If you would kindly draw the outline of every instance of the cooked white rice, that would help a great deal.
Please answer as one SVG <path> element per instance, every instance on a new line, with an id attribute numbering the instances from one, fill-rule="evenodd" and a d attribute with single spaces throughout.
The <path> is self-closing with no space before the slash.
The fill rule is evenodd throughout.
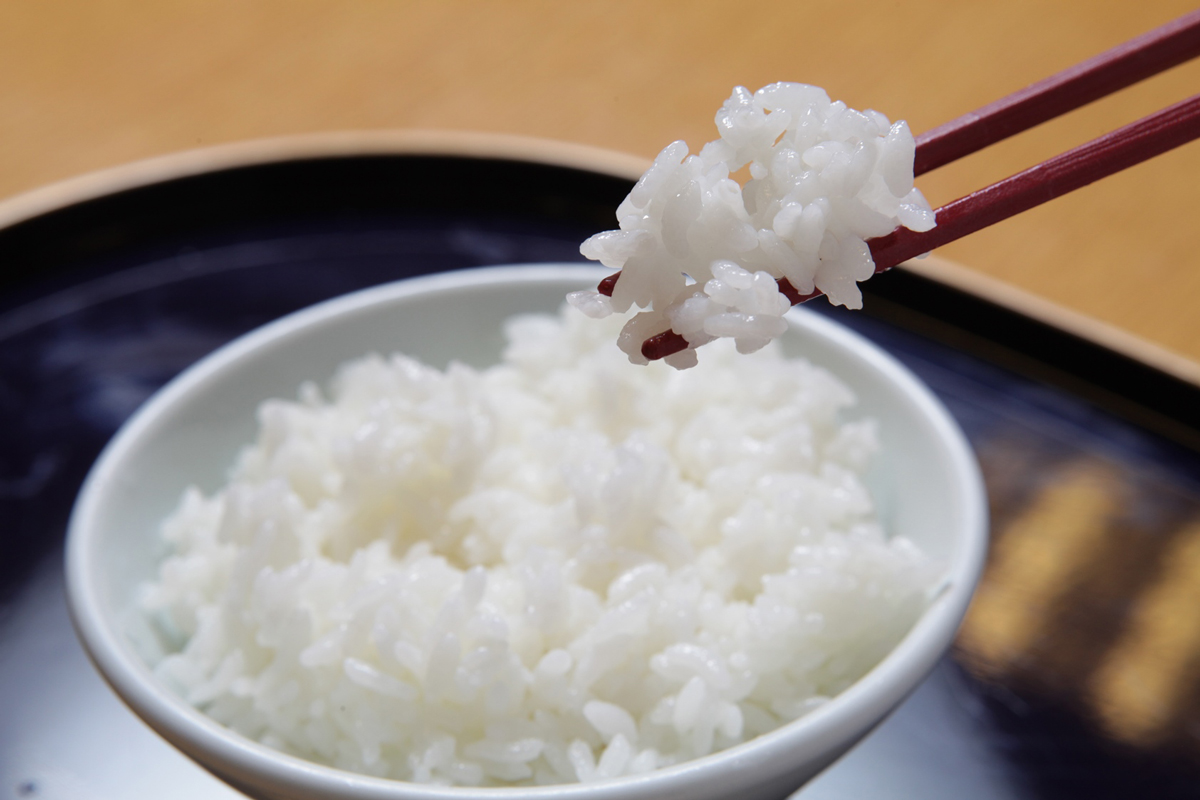
<path id="1" fill-rule="evenodd" d="M 504 363 L 481 372 L 455 363 L 443 372 L 401 356 L 367 357 L 342 367 L 325 392 L 306 384 L 297 402 L 270 400 L 260 406 L 258 440 L 240 455 L 226 486 L 210 497 L 190 489 L 162 529 L 171 552 L 141 600 L 166 649 L 154 672 L 186 700 L 250 739 L 307 759 L 362 773 L 411 781 L 475 785 L 563 783 L 641 773 L 726 748 L 805 715 L 861 677 L 905 634 L 926 604 L 933 568 L 912 543 L 884 535 L 861 477 L 877 445 L 872 421 L 842 421 L 855 399 L 830 373 L 801 361 L 786 361 L 773 347 L 746 358 L 721 341 L 697 370 L 630 369 L 610 342 L 619 322 L 596 323 L 568 310 L 564 318 L 526 317 L 511 320 Z"/>
<path id="2" fill-rule="evenodd" d="M 795 83 L 774 83 L 752 93 L 739 86 L 715 116 L 720 137 L 689 157 L 686 143 L 678 140 L 666 147 L 616 211 L 620 229 L 594 235 L 581 245 L 582 254 L 622 273 L 611 299 L 592 291 L 573 293 L 567 300 L 590 316 L 601 317 L 637 306 L 645 310 L 630 318 L 617 343 L 633 363 L 646 364 L 640 348 L 644 339 L 672 328 L 687 340 L 689 348 L 666 359 L 673 367 L 686 368 L 696 364 L 695 348 L 719 337 L 734 338 L 740 352 L 753 352 L 786 330 L 782 316 L 791 304 L 777 289 L 776 278 L 786 278 L 802 295 L 820 289 L 833 303 L 859 309 L 862 298 L 856 283 L 872 276 L 875 265 L 865 241 L 903 226 L 920 232 L 934 227 L 934 212 L 913 182 L 914 139 L 905 121 L 893 124 L 878 111 L 858 112 L 830 99 L 821 88 Z M 744 188 L 730 176 L 748 165 L 749 177 Z"/>

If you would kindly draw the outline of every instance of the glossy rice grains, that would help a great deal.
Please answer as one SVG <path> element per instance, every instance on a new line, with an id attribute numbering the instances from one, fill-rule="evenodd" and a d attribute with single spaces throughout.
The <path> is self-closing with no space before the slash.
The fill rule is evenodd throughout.
<path id="1" fill-rule="evenodd" d="M 870 278 L 875 268 L 866 241 L 903 226 L 920 232 L 934 227 L 934 212 L 913 182 L 914 139 L 905 121 L 893 123 L 877 111 L 858 112 L 830 99 L 821 88 L 795 83 L 775 83 L 752 93 L 738 86 L 715 116 L 720 136 L 692 156 L 682 140 L 665 147 L 616 212 L 620 229 L 600 233 L 583 242 L 581 253 L 621 273 L 611 299 L 594 292 L 573 292 L 568 301 L 590 316 L 601 317 L 636 306 L 644 310 L 629 319 L 617 342 L 633 363 L 646 364 L 640 348 L 644 339 L 670 329 L 685 337 L 689 348 L 666 358 L 668 364 L 684 369 L 697 363 L 695 348 L 719 337 L 734 338 L 741 352 L 753 352 L 786 330 L 783 314 L 791 304 L 777 289 L 776 278 L 786 278 L 802 295 L 821 289 L 833 303 L 855 308 L 862 306 L 857 282 Z M 730 174 L 748 169 L 744 189 Z"/>
<path id="2" fill-rule="evenodd" d="M 719 341 L 696 370 L 630 369 L 611 343 L 619 321 L 592 322 L 569 310 L 564 318 L 528 317 L 512 320 L 504 363 L 481 372 L 458 364 L 440 372 L 403 356 L 371 356 L 343 366 L 325 392 L 307 384 L 296 401 L 270 400 L 259 408 L 259 438 L 240 455 L 226 486 L 210 497 L 190 490 L 162 528 L 170 553 L 140 599 L 160 641 L 155 673 L 190 703 L 245 736 L 295 755 L 349 770 L 410 781 L 478 785 L 584 782 L 654 770 L 743 742 L 811 711 L 862 676 L 905 634 L 926 604 L 933 568 L 911 543 L 884 535 L 861 477 L 877 445 L 871 421 L 848 421 L 854 398 L 833 376 L 802 361 L 785 361 L 772 346 L 748 357 Z"/>

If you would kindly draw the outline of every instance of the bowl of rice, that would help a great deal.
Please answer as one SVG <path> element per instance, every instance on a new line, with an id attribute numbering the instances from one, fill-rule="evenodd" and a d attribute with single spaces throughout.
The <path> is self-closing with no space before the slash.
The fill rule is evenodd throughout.
<path id="1" fill-rule="evenodd" d="M 67 555 L 69 604 L 79 635 L 99 671 L 135 714 L 196 762 L 250 797 L 416 800 L 484 798 L 783 798 L 856 744 L 915 688 L 950 644 L 978 578 L 986 545 L 986 503 L 979 471 L 963 435 L 939 401 L 905 368 L 867 340 L 811 312 L 793 310 L 781 340 L 750 356 L 713 342 L 698 367 L 633 366 L 613 343 L 620 320 L 591 320 L 563 304 L 565 294 L 595 285 L 605 271 L 571 264 L 461 270 L 373 288 L 301 311 L 234 341 L 185 371 L 142 407 L 109 444 L 89 475 L 71 517 Z"/>

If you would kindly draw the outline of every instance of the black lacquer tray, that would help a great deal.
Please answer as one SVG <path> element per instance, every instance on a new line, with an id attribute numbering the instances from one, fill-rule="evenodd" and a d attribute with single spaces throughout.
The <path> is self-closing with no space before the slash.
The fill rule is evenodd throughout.
<path id="1" fill-rule="evenodd" d="M 631 168 L 609 158 L 559 146 L 456 138 L 443 147 L 375 137 L 352 144 L 249 149 L 239 156 L 138 171 L 0 207 L 0 797 L 218 798 L 236 795 L 179 755 L 124 709 L 89 666 L 65 615 L 61 560 L 66 519 L 80 482 L 100 449 L 128 415 L 166 380 L 219 345 L 280 315 L 344 292 L 423 273 L 502 263 L 579 261 L 578 243 L 590 233 L 613 226 L 613 210 L 632 184 Z M 954 650 L 910 699 L 867 740 L 798 795 L 802 798 L 1200 798 L 1200 389 L 1188 380 L 928 275 L 896 269 L 865 284 L 866 305 L 860 314 L 812 304 L 884 346 L 931 384 L 963 426 L 978 453 L 989 488 L 994 542 L 985 578 Z"/>

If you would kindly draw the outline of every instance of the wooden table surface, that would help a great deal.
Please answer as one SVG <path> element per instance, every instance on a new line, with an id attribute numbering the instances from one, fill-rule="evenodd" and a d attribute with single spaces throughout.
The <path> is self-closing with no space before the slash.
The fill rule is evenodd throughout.
<path id="1" fill-rule="evenodd" d="M 685 139 L 695 148 L 716 136 L 712 116 L 735 84 L 755 88 L 778 79 L 814 83 L 856 108 L 872 107 L 923 131 L 1193 9 L 1189 0 L 1007 0 L 1003 4 L 968 0 L 766 0 L 753 4 L 636 0 L 573 2 L 436 0 L 350 3 L 230 0 L 2 0 L 0 15 L 0 200 L 76 174 L 180 150 L 253 138 L 329 130 L 425 128 L 514 133 L 595 145 L 649 158 L 673 139 Z M 1134 334 L 1195 362 L 1200 360 L 1200 260 L 1194 244 L 1200 198 L 1200 143 L 1194 143 L 942 249 L 941 254 L 981 274 Z M 1183 66 L 922 178 L 918 184 L 936 206 L 1196 92 L 1200 84 L 1200 62 Z"/>

